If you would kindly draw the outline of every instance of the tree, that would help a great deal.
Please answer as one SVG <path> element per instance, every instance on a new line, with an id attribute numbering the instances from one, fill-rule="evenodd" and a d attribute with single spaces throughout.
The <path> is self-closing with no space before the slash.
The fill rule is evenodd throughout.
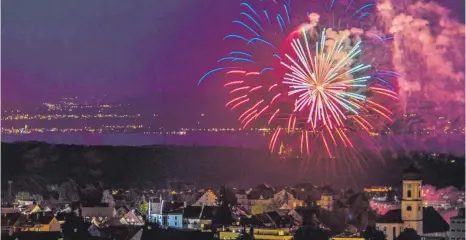
<path id="1" fill-rule="evenodd" d="M 252 208 L 251 212 L 253 215 L 257 215 L 265 213 L 265 208 L 261 205 L 253 205 Z"/>
<path id="2" fill-rule="evenodd" d="M 385 240 L 386 238 L 385 234 L 381 231 L 377 230 L 376 228 L 372 226 L 368 226 L 365 231 L 362 232 L 361 235 L 365 240 Z"/>
<path id="3" fill-rule="evenodd" d="M 298 240 L 310 240 L 308 239 L 317 240 L 328 240 L 330 237 L 330 233 L 327 231 L 319 228 L 305 227 L 300 227 L 296 232 L 293 238 L 293 239 Z"/>
<path id="4" fill-rule="evenodd" d="M 213 225 L 219 225 L 228 226 L 232 224 L 233 222 L 232 212 L 230 208 L 229 203 L 226 197 L 226 189 L 223 185 L 220 190 L 220 193 L 218 198 L 218 202 L 219 206 L 216 212 L 213 217 L 212 222 Z"/>
<path id="5" fill-rule="evenodd" d="M 109 207 L 114 207 L 115 203 L 112 195 L 110 191 L 109 190 L 105 190 L 102 194 L 102 198 L 101 202 L 104 203 L 108 204 Z"/>
<path id="6" fill-rule="evenodd" d="M 80 190 L 83 200 L 89 203 L 90 204 L 97 204 L 101 202 L 102 198 L 102 194 L 101 190 L 95 187 L 94 184 L 87 184 Z"/>
<path id="7" fill-rule="evenodd" d="M 148 208 L 149 208 L 148 202 L 147 202 L 143 200 L 143 202 L 142 200 L 138 206 L 137 205 L 137 210 L 141 215 L 146 216 L 148 212 Z"/>
<path id="8" fill-rule="evenodd" d="M 408 228 L 401 232 L 400 235 L 395 239 L 398 240 L 421 240 L 421 238 L 414 229 Z"/>
<path id="9" fill-rule="evenodd" d="M 80 199 L 79 194 L 77 188 L 78 187 L 74 182 L 70 180 L 62 183 L 58 190 L 59 196 L 59 200 L 64 201 L 79 201 Z"/>
<path id="10" fill-rule="evenodd" d="M 237 201 L 235 193 L 229 188 L 226 188 L 225 186 L 224 193 L 225 195 L 225 199 L 230 206 L 237 205 Z"/>

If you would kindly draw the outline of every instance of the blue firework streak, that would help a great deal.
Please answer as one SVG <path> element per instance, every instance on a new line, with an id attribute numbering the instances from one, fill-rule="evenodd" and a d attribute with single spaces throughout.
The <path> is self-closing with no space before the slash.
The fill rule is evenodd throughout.
<path id="1" fill-rule="evenodd" d="M 244 41 L 246 49 L 254 49 L 258 44 L 270 48 L 270 59 L 276 59 L 281 60 L 282 56 L 274 50 L 278 47 L 274 43 L 283 41 L 286 37 L 293 29 L 293 25 L 290 7 L 290 1 L 279 1 L 265 0 L 255 4 L 244 2 L 240 3 L 241 11 L 238 19 L 233 20 L 232 23 L 240 27 L 241 33 L 232 33 L 225 36 L 224 40 L 235 41 Z M 244 62 L 254 63 L 254 56 L 251 51 L 232 51 L 226 56 L 218 60 L 219 63 L 226 64 L 229 66 L 215 68 L 208 72 L 200 79 L 199 84 L 212 74 L 219 72 L 230 70 L 233 68 L 255 68 L 252 66 L 244 66 Z M 275 61 L 269 61 L 271 65 L 264 65 L 263 60 L 260 69 L 257 70 L 262 73 L 273 70 L 272 63 Z M 262 56 L 262 60 L 268 58 Z M 269 36 L 273 36 L 272 40 Z"/>

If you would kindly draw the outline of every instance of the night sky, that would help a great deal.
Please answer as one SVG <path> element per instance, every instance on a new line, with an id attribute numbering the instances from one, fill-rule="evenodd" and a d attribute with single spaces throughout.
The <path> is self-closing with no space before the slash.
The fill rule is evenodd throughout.
<path id="1" fill-rule="evenodd" d="M 154 108 L 185 113 L 186 118 L 205 111 L 217 121 L 235 123 L 235 116 L 223 108 L 227 94 L 221 87 L 221 83 L 212 79 L 200 86 L 197 85 L 199 78 L 207 71 L 215 66 L 216 61 L 230 50 L 221 39 L 230 32 L 231 21 L 237 17 L 240 11 L 239 1 L 213 0 L 192 1 L 186 0 L 157 1 L 151 0 L 87 0 L 73 1 L 51 0 L 8 0 L 2 2 L 2 74 L 1 93 L 2 109 L 20 109 L 39 105 L 45 101 L 56 101 L 63 96 L 76 96 L 82 99 L 107 95 L 106 100 L 113 102 L 129 102 L 143 111 L 149 111 Z M 447 0 L 441 3 L 451 9 L 458 9 L 452 16 L 464 24 L 464 1 Z"/>
<path id="2" fill-rule="evenodd" d="M 237 14 L 238 1 L 161 1 L 141 0 L 131 1 L 115 0 L 91 1 L 93 0 L 75 1 L 44 0 L 46 1 L 4 1 L 2 11 L 2 108 L 19 108 L 33 104 L 37 105 L 38 101 L 55 101 L 61 96 L 76 96 L 80 98 L 99 97 L 107 93 L 109 101 L 139 101 L 157 105 L 158 96 L 163 95 L 166 104 L 172 101 L 184 101 L 192 108 L 208 109 L 218 105 L 223 105 L 222 95 L 215 84 L 198 87 L 196 82 L 224 53 L 220 50 L 223 43 L 220 39 L 229 31 L 226 27 Z"/>

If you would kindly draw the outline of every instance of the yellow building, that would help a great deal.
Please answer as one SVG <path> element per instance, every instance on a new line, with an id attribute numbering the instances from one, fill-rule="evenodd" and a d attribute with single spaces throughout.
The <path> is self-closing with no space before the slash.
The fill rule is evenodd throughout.
<path id="1" fill-rule="evenodd" d="M 45 216 L 37 214 L 34 216 L 21 216 L 18 220 L 14 225 L 14 230 L 25 231 L 51 232 L 57 232 L 61 231 L 61 226 L 60 224 L 55 217 L 51 216 Z"/>
<path id="2" fill-rule="evenodd" d="M 402 190 L 401 209 L 394 209 L 389 211 L 376 221 L 376 227 L 385 234 L 388 240 L 393 240 L 405 229 L 410 228 L 415 230 L 420 236 L 446 236 L 449 227 L 440 214 L 436 210 L 431 207 L 422 207 L 422 196 L 421 192 L 422 182 L 420 175 L 420 171 L 412 165 L 404 171 L 403 177 Z"/>
<path id="3" fill-rule="evenodd" d="M 274 229 L 270 228 L 254 228 L 253 232 L 254 236 L 254 239 L 259 240 L 266 240 L 270 239 L 279 240 L 289 240 L 293 238 L 293 236 L 288 228 L 278 228 Z M 223 240 L 226 239 L 237 239 L 237 238 L 241 233 L 242 227 L 229 227 L 228 231 L 220 231 L 219 234 L 219 238 Z M 244 229 L 246 233 L 249 233 L 250 229 L 251 228 L 248 228 Z"/>
<path id="4" fill-rule="evenodd" d="M 333 199 L 334 201 L 332 194 L 330 192 L 324 191 L 321 196 L 321 198 L 317 203 L 317 205 L 324 209 L 331 211 L 333 208 Z"/>

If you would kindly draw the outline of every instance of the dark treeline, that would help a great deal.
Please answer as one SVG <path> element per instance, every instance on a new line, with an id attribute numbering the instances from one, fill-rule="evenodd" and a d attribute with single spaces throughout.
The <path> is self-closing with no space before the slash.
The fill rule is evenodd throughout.
<path id="1" fill-rule="evenodd" d="M 165 188 L 167 180 L 193 180 L 198 187 L 217 187 L 221 185 L 249 188 L 261 182 L 266 182 L 275 186 L 281 186 L 305 180 L 309 180 L 317 185 L 330 184 L 336 187 L 361 187 L 373 185 L 396 185 L 400 183 L 402 170 L 414 160 L 423 173 L 423 183 L 441 187 L 452 185 L 460 188 L 464 185 L 465 165 L 464 156 L 458 157 L 444 155 L 436 156 L 423 152 L 407 153 L 382 153 L 385 157 L 384 163 L 377 161 L 367 164 L 360 170 L 352 170 L 347 174 L 356 182 L 337 180 L 324 182 L 317 172 L 325 172 L 311 162 L 307 165 L 315 171 L 302 173 L 301 160 L 285 160 L 277 158 L 266 151 L 242 148 L 220 147 L 150 146 L 142 147 L 57 145 L 38 142 L 24 142 L 20 143 L 1 143 L 1 168 L 2 190 L 8 187 L 8 180 L 13 180 L 16 191 L 23 190 L 46 191 L 47 184 L 59 184 L 70 179 L 80 184 L 102 184 L 109 187 L 134 188 L 146 187 L 157 188 Z M 339 177 L 328 168 L 326 176 Z"/>

